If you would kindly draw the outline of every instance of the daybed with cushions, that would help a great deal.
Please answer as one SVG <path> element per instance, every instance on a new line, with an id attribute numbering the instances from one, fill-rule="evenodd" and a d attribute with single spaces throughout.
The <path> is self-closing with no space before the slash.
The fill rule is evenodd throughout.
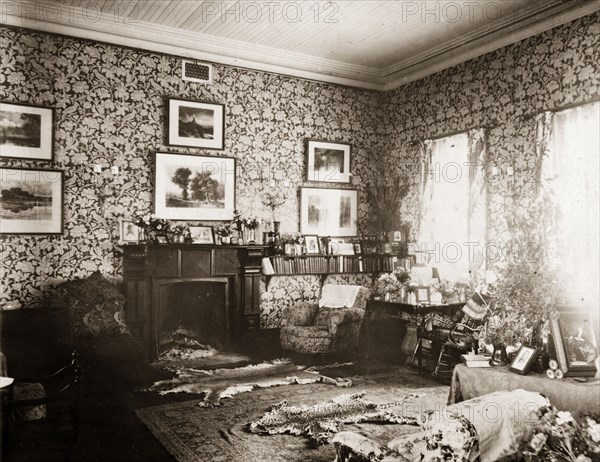
<path id="1" fill-rule="evenodd" d="M 380 461 L 391 462 L 453 460 L 478 460 L 482 462 L 509 461 L 517 450 L 519 440 L 528 426 L 537 421 L 536 413 L 540 408 L 551 405 L 547 399 L 538 393 L 520 390 L 496 392 L 456 404 L 449 405 L 422 416 L 422 431 L 402 436 L 387 442 L 378 442 L 358 433 L 352 432 L 341 432 L 335 435 L 332 441 L 336 448 L 336 462 L 365 462 Z"/>

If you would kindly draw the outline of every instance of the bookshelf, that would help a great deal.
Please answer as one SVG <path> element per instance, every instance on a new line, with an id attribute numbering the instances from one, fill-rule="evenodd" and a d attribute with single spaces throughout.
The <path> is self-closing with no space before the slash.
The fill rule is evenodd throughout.
<path id="1" fill-rule="evenodd" d="M 390 272 L 394 270 L 394 266 L 398 259 L 397 255 L 385 254 L 368 254 L 366 255 L 306 255 L 296 256 L 278 255 L 269 257 L 273 268 L 274 272 L 271 276 L 316 275 L 320 275 L 324 279 L 327 275 L 334 274 L 359 273 L 369 273 Z"/>

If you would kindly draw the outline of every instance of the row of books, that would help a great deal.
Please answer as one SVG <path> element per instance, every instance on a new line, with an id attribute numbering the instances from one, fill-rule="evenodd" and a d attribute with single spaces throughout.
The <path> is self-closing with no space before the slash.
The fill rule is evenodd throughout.
<path id="1" fill-rule="evenodd" d="M 312 256 L 291 257 L 287 256 L 271 256 L 271 261 L 275 275 L 312 274 L 343 273 L 378 272 L 389 272 L 394 270 L 394 257 L 387 255 L 351 256 L 328 256 L 316 255 Z"/>

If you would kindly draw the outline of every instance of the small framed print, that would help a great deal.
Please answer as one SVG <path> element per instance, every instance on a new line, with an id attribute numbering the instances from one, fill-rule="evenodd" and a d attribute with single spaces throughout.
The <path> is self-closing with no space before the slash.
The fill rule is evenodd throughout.
<path id="1" fill-rule="evenodd" d="M 307 181 L 313 182 L 350 183 L 351 147 L 349 144 L 312 140 L 307 140 Z"/>
<path id="2" fill-rule="evenodd" d="M 354 249 L 354 253 L 357 255 L 361 255 L 363 253 L 362 251 L 362 247 L 360 242 L 354 242 L 353 245 Z"/>
<path id="3" fill-rule="evenodd" d="M 358 201 L 358 191 L 354 189 L 344 189 L 305 187 L 300 187 L 300 230 L 302 234 L 314 234 L 328 236 L 357 236 Z"/>
<path id="4" fill-rule="evenodd" d="M 320 243 L 319 239 L 317 235 L 305 235 L 304 237 L 305 241 L 306 253 L 308 255 L 317 255 L 321 253 L 320 250 Z"/>
<path id="5" fill-rule="evenodd" d="M 156 238 L 156 242 L 159 244 L 167 244 L 169 243 L 168 239 L 166 235 L 157 235 Z"/>
<path id="6" fill-rule="evenodd" d="M 11 168 L 0 167 L 0 230 L 0 234 L 63 234 L 63 214 L 64 174 L 63 170 L 39 169 Z"/>
<path id="7" fill-rule="evenodd" d="M 225 124 L 223 104 L 171 98 L 168 101 L 168 144 L 174 146 L 187 146 L 219 150 L 224 150 L 224 130 Z"/>
<path id="8" fill-rule="evenodd" d="M 189 228 L 192 241 L 193 244 L 215 244 L 214 233 L 212 226 L 190 226 Z"/>
<path id="9" fill-rule="evenodd" d="M 514 357 L 508 369 L 519 374 L 524 375 L 528 374 L 533 364 L 537 358 L 540 352 L 538 348 L 531 346 L 526 345 L 522 345 Z"/>
<path id="10" fill-rule="evenodd" d="M 120 236 L 120 244 L 137 244 L 140 239 L 140 229 L 133 221 L 129 220 L 120 220 L 119 224 Z"/>
<path id="11" fill-rule="evenodd" d="M 430 303 L 430 287 L 428 286 L 417 286 L 416 288 L 415 286 L 416 303 L 419 304 L 426 304 Z"/>
<path id="12" fill-rule="evenodd" d="M 54 108 L 18 103 L 0 102 L 0 158 L 13 158 L 43 161 L 53 161 L 54 128 Z"/>

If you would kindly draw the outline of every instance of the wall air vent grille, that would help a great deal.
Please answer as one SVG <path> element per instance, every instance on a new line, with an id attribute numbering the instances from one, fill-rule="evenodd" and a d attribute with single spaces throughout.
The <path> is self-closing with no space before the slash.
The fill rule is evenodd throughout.
<path id="1" fill-rule="evenodd" d="M 182 79 L 184 80 L 202 83 L 213 84 L 213 66 L 209 64 L 183 60 L 182 63 Z"/>

